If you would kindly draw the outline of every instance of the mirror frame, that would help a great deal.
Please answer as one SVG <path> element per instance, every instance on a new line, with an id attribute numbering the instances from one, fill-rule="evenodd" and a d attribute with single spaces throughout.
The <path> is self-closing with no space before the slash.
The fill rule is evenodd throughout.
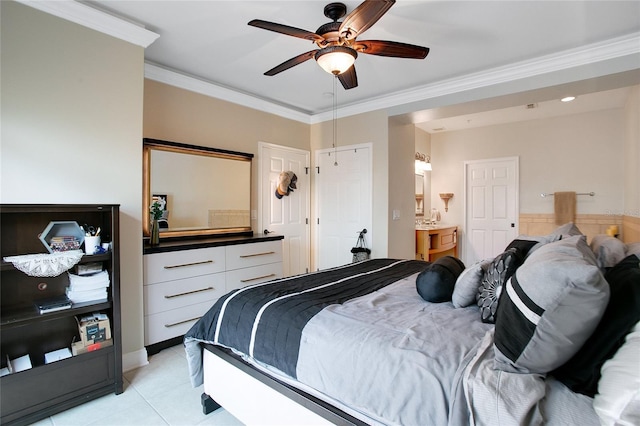
<path id="1" fill-rule="evenodd" d="M 143 237 L 150 237 L 151 228 L 150 212 L 151 198 L 151 151 L 155 150 L 185 154 L 197 155 L 239 161 L 246 161 L 251 163 L 254 155 L 249 153 L 245 153 L 168 141 L 147 138 L 143 138 L 143 204 L 142 208 L 143 228 Z M 210 236 L 235 234 L 236 235 L 253 235 L 251 224 L 246 227 L 224 228 L 200 228 L 172 230 L 160 230 L 160 237 L 164 238 L 185 237 Z M 251 202 L 251 183 L 249 189 L 249 202 Z M 252 182 L 251 169 L 252 169 L 250 164 L 250 182 Z"/>

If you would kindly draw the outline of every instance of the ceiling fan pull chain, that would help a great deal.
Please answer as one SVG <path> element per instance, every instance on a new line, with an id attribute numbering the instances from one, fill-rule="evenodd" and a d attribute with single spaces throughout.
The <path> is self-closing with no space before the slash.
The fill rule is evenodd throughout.
<path id="1" fill-rule="evenodd" d="M 334 161 L 334 166 L 338 166 L 337 157 L 337 87 L 338 75 L 335 73 L 333 83 L 333 140 L 334 156 L 335 154 Z"/>

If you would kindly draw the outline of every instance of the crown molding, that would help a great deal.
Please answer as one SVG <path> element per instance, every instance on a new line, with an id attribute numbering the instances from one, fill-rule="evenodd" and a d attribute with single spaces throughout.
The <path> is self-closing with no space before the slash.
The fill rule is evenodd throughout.
<path id="1" fill-rule="evenodd" d="M 57 1 L 45 0 L 17 0 L 18 2 L 44 12 L 89 28 L 142 47 L 146 48 L 157 39 L 160 35 L 146 29 L 142 25 L 137 25 L 106 13 L 73 0 L 61 0 Z"/>
<path id="2" fill-rule="evenodd" d="M 640 31 L 628 35 L 524 61 L 472 74 L 458 78 L 449 79 L 430 84 L 360 103 L 341 106 L 339 110 L 339 118 L 397 106 L 481 88 L 487 87 L 566 70 L 578 67 L 616 59 L 633 55 L 640 56 Z M 310 116 L 312 124 L 329 120 L 333 117 L 330 111 Z M 640 57 L 635 61 L 640 65 Z"/>
<path id="3" fill-rule="evenodd" d="M 553 54 L 451 79 L 444 80 L 403 91 L 357 103 L 339 106 L 338 117 L 344 117 L 384 109 L 477 89 L 484 88 L 566 70 L 592 64 L 601 63 L 633 55 L 640 56 L 640 31 L 623 36 L 587 45 Z M 149 63 L 145 63 L 145 77 L 157 81 L 216 98 L 305 123 L 312 124 L 333 119 L 333 111 L 328 111 L 315 114 L 308 114 L 286 106 L 190 76 Z M 23 4 L 145 48 L 155 41 L 159 35 L 140 26 L 73 0 L 16 0 Z"/>
<path id="4" fill-rule="evenodd" d="M 163 83 L 207 96 L 219 99 L 286 118 L 301 122 L 306 124 L 310 124 L 310 115 L 280 105 L 209 82 L 159 66 L 149 62 L 145 62 L 144 72 L 145 78 Z"/>

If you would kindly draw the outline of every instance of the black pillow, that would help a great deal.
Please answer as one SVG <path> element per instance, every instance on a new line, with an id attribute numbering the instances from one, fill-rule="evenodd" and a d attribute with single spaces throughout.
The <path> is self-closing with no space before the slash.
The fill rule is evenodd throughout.
<path id="1" fill-rule="evenodd" d="M 445 256 L 432 263 L 424 270 L 419 274 L 416 280 L 416 287 L 419 294 L 425 301 L 437 303 L 451 301 L 454 288 L 457 278 L 461 274 L 465 267 L 462 261 L 452 256 Z"/>
<path id="2" fill-rule="evenodd" d="M 605 311 L 597 327 L 593 333 L 581 348 L 570 360 L 552 372 L 556 378 L 575 392 L 581 393 L 592 397 L 596 394 L 601 368 L 605 361 L 611 358 L 625 341 L 625 337 L 640 319 L 640 259 L 635 255 L 630 255 L 606 272 L 605 278 L 610 288 L 610 299 Z"/>
<path id="3" fill-rule="evenodd" d="M 506 248 L 505 251 L 511 248 L 515 248 L 519 253 L 522 259 L 526 258 L 529 252 L 534 246 L 538 244 L 538 241 L 518 239 L 514 239 Z"/>
<path id="4" fill-rule="evenodd" d="M 497 310 L 500 296 L 504 285 L 522 263 L 524 259 L 517 248 L 509 248 L 494 259 L 489 266 L 482 279 L 476 298 L 477 304 L 480 308 L 482 322 L 487 323 L 495 323 Z"/>

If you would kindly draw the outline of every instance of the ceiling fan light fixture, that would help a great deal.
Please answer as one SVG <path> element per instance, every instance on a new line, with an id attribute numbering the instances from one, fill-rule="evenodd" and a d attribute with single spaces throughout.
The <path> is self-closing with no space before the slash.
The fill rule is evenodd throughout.
<path id="1" fill-rule="evenodd" d="M 357 56 L 357 52 L 351 48 L 343 46 L 329 46 L 319 50 L 315 55 L 315 59 L 320 66 L 322 68 L 327 72 L 334 75 L 338 75 L 343 73 L 349 69 L 354 63 Z"/>

